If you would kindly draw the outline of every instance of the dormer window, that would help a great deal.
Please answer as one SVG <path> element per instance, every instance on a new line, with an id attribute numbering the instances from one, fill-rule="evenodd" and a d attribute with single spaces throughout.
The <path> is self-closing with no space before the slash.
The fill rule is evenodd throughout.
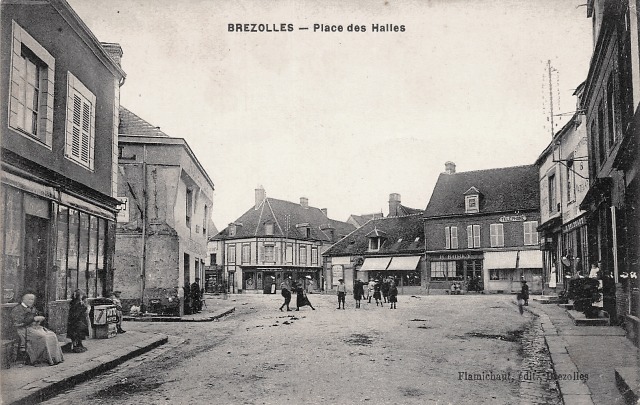
<path id="1" fill-rule="evenodd" d="M 383 242 L 387 237 L 385 232 L 374 228 L 370 233 L 366 235 L 369 240 L 369 251 L 379 251 Z"/>
<path id="2" fill-rule="evenodd" d="M 472 187 L 464 193 L 465 197 L 465 213 L 478 213 L 479 211 L 480 193 L 477 188 Z"/>
<path id="3" fill-rule="evenodd" d="M 272 222 L 266 222 L 264 225 L 265 235 L 273 235 L 273 233 L 274 227 Z"/>
<path id="4" fill-rule="evenodd" d="M 369 251 L 378 251 L 380 248 L 380 238 L 378 237 L 373 237 L 369 239 Z"/>
<path id="5" fill-rule="evenodd" d="M 234 237 L 236 235 L 236 231 L 237 227 L 235 223 L 231 223 L 230 225 L 229 223 L 228 233 L 230 237 Z"/>

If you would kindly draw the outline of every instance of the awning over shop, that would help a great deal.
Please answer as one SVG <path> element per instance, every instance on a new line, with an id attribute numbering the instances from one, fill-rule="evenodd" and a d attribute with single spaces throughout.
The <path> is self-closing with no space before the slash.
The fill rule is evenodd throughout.
<path id="1" fill-rule="evenodd" d="M 391 257 L 373 257 L 371 258 L 366 258 L 360 270 L 361 271 L 382 271 L 386 270 L 388 265 L 391 260 Z"/>
<path id="2" fill-rule="evenodd" d="M 420 260 L 420 256 L 403 256 L 401 257 L 393 257 L 389 266 L 386 270 L 415 270 Z"/>
<path id="3" fill-rule="evenodd" d="M 520 251 L 485 252 L 483 268 L 490 269 L 504 269 L 527 268 L 542 268 L 542 252 L 538 250 L 524 250 Z"/>

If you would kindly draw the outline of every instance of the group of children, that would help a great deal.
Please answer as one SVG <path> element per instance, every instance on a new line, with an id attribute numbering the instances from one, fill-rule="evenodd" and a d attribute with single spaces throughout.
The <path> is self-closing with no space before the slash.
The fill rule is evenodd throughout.
<path id="1" fill-rule="evenodd" d="M 383 308 L 383 303 L 387 302 L 390 303 L 390 309 L 396 309 L 398 290 L 394 279 L 375 280 L 370 280 L 368 284 L 366 284 L 360 280 L 356 280 L 353 293 L 356 304 L 356 308 L 361 308 L 361 300 L 366 299 L 370 304 L 372 298 L 376 301 L 376 306 L 380 305 Z M 345 309 L 346 286 L 343 279 L 339 279 L 339 285 L 337 286 L 338 304 L 338 309 L 340 309 L 342 303 L 342 309 Z M 368 287 L 365 295 L 365 285 Z"/>

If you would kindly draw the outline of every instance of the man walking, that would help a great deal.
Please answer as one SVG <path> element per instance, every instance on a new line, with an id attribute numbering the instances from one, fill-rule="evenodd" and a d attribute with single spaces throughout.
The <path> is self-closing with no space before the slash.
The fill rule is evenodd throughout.
<path id="1" fill-rule="evenodd" d="M 279 307 L 280 311 L 283 311 L 283 307 L 287 306 L 286 307 L 288 312 L 292 310 L 289 308 L 289 306 L 291 299 L 291 292 L 288 288 L 286 283 L 282 281 L 281 286 L 281 294 L 284 298 L 284 302 L 280 308 Z"/>

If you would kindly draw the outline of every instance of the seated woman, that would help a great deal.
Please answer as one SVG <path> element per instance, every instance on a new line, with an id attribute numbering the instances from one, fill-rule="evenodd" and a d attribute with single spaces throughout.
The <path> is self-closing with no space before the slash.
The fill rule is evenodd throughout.
<path id="1" fill-rule="evenodd" d="M 63 361 L 63 355 L 59 345 L 57 337 L 55 333 L 45 328 L 41 323 L 44 319 L 33 306 L 35 299 L 35 295 L 27 293 L 22 298 L 22 302 L 11 310 L 11 318 L 14 326 L 19 334 L 21 341 L 25 344 L 28 357 L 31 364 L 35 364 L 41 362 L 46 362 L 50 365 L 54 365 Z"/>
<path id="2" fill-rule="evenodd" d="M 89 322 L 87 314 L 88 310 L 86 300 L 86 295 L 79 289 L 72 294 L 72 298 L 70 305 L 67 326 L 67 338 L 71 339 L 71 350 L 75 353 L 80 353 L 88 350 L 83 346 L 82 341 L 88 337 L 89 333 Z"/>

